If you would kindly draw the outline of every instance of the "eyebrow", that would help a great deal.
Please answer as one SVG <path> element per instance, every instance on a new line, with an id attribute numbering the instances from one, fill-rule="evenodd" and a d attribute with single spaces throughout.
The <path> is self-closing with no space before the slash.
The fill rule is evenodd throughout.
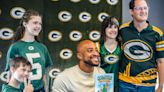
<path id="1" fill-rule="evenodd" d="M 92 48 L 87 48 L 87 50 L 94 49 Z"/>

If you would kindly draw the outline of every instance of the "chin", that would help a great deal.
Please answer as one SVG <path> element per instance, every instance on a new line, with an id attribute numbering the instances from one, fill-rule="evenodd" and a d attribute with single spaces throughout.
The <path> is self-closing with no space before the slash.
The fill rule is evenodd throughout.
<path id="1" fill-rule="evenodd" d="M 34 36 L 38 36 L 40 34 L 34 34 Z"/>
<path id="2" fill-rule="evenodd" d="M 20 79 L 19 82 L 23 83 L 24 81 L 24 79 Z"/>
<path id="3" fill-rule="evenodd" d="M 95 67 L 96 65 L 96 67 L 100 65 L 98 64 L 94 64 Z"/>
<path id="4" fill-rule="evenodd" d="M 92 63 L 96 66 L 98 66 L 100 64 L 96 62 L 97 63 Z"/>

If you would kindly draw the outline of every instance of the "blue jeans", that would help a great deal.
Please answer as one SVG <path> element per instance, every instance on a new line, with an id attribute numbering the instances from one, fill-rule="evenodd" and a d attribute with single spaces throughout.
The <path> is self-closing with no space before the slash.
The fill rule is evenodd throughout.
<path id="1" fill-rule="evenodd" d="M 135 85 L 130 83 L 124 82 L 120 80 L 119 83 L 119 92 L 155 92 L 155 86 L 143 86 Z"/>

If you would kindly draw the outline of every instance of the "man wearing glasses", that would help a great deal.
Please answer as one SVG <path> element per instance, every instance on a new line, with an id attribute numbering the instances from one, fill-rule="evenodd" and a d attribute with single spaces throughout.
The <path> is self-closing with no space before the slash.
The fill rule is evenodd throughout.
<path id="1" fill-rule="evenodd" d="M 159 85 L 156 91 L 157 92 L 162 92 L 164 80 L 164 35 L 162 31 L 158 28 L 152 25 L 147 21 L 148 17 L 148 13 L 149 9 L 146 0 L 131 0 L 129 4 L 130 13 L 133 19 L 132 22 L 130 22 L 123 24 L 120 28 L 123 51 L 122 57 L 122 61 L 120 65 L 119 77 L 120 83 L 119 88 L 119 92 L 155 92 L 155 88 L 157 76 L 158 74 L 159 81 Z"/>

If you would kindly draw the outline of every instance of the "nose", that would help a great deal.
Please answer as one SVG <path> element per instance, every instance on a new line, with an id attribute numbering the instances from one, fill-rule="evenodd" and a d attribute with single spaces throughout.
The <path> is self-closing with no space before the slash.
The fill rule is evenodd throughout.
<path id="1" fill-rule="evenodd" d="M 146 10 L 143 8 L 140 9 L 141 13 L 142 12 Z"/>
<path id="2" fill-rule="evenodd" d="M 98 51 L 96 49 L 94 52 L 94 55 L 99 57 L 100 56 Z"/>
<path id="3" fill-rule="evenodd" d="M 38 26 L 36 27 L 41 28 L 41 25 L 39 24 L 36 25 Z"/>
<path id="4" fill-rule="evenodd" d="M 26 75 L 24 76 L 29 76 L 29 72 L 27 71 L 26 70 L 24 74 Z"/>

